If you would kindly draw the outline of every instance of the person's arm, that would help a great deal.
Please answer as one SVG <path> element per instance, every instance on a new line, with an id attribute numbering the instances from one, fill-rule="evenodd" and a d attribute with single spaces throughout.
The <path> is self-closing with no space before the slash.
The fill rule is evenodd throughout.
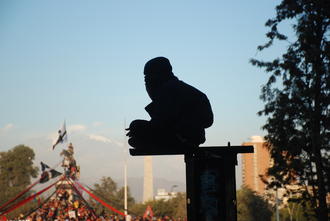
<path id="1" fill-rule="evenodd" d="M 160 95 L 158 99 L 153 102 L 146 107 L 146 110 L 149 114 L 151 118 L 150 120 L 151 126 L 154 129 L 174 129 L 175 122 L 177 121 L 179 115 L 180 109 L 180 104 L 178 101 L 177 97 L 175 95 L 175 91 L 167 90 L 165 94 L 165 92 Z"/>

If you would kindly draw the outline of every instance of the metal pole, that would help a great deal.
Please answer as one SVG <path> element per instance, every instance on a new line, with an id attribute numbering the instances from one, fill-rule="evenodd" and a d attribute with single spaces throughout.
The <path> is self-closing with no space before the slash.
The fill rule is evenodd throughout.
<path id="1" fill-rule="evenodd" d="M 174 189 L 175 188 L 179 186 L 177 185 L 172 185 L 170 191 L 171 195 Z"/>
<path id="2" fill-rule="evenodd" d="M 276 187 L 275 199 L 276 197 L 275 201 L 276 211 L 276 221 L 280 221 L 279 213 L 278 204 L 278 191 Z"/>
<path id="3" fill-rule="evenodd" d="M 127 163 L 125 160 L 124 171 L 124 205 L 125 215 L 127 215 Z"/>
<path id="4" fill-rule="evenodd" d="M 124 149 L 124 181 L 124 214 L 126 215 L 125 218 L 126 221 L 130 221 L 130 217 L 128 215 L 127 197 L 127 159 L 128 161 L 127 156 L 127 139 L 125 133 L 124 135 L 124 144 L 125 142 Z M 124 120 L 124 132 L 126 128 L 126 117 Z"/>

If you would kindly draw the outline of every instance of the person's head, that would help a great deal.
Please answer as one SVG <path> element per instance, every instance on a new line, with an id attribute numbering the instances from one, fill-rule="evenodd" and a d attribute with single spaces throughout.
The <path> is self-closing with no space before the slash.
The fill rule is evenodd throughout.
<path id="1" fill-rule="evenodd" d="M 163 57 L 157 57 L 150 60 L 145 64 L 144 69 L 145 83 L 146 89 L 151 99 L 155 96 L 155 91 L 162 85 L 167 81 L 173 78 L 175 76 L 172 72 L 172 67 L 169 60 L 167 58 Z"/>

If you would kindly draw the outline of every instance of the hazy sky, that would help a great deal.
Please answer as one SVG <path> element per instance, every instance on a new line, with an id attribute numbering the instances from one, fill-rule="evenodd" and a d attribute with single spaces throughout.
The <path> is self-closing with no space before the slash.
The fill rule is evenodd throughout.
<path id="1" fill-rule="evenodd" d="M 59 153 L 65 145 L 60 145 L 52 152 L 51 146 L 62 123 L 66 120 L 69 138 L 75 147 L 76 158 L 82 169 L 82 179 L 95 180 L 102 176 L 110 176 L 121 180 L 127 146 L 123 128 L 136 118 L 149 119 L 144 108 L 150 101 L 144 88 L 143 75 L 143 67 L 146 61 L 157 56 L 164 56 L 170 59 L 175 74 L 182 80 L 198 88 L 208 95 L 213 108 L 215 119 L 214 125 L 207 131 L 207 140 L 205 145 L 226 145 L 229 140 L 234 145 L 239 145 L 253 135 L 265 135 L 261 128 L 265 120 L 256 115 L 263 105 L 259 98 L 261 85 L 266 82 L 267 74 L 248 63 L 250 58 L 258 58 L 265 59 L 277 55 L 279 51 L 271 50 L 265 53 L 257 53 L 257 46 L 266 42 L 264 22 L 275 14 L 274 8 L 278 1 L 253 0 L 249 1 L 193 0 L 187 1 L 170 0 L 164 1 L 124 1 L 43 0 L 0 0 L 0 151 L 5 151 L 19 144 L 27 144 L 35 149 L 37 165 L 41 160 L 54 165 L 61 160 Z M 181 156 L 154 158 L 154 176 L 176 181 L 184 181 L 184 164 Z M 143 171 L 142 157 L 128 157 L 128 175 L 132 177 L 142 176 Z"/>

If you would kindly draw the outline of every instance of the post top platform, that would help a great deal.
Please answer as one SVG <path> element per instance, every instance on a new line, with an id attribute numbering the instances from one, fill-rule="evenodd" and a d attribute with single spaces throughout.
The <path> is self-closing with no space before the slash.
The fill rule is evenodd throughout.
<path id="1" fill-rule="evenodd" d="M 159 155 L 177 155 L 196 154 L 208 152 L 211 152 L 215 154 L 219 154 L 224 155 L 228 154 L 249 153 L 253 153 L 254 151 L 253 146 L 202 146 L 200 147 L 188 149 L 164 149 L 158 149 L 156 148 L 152 150 L 134 149 L 129 149 L 130 155 L 135 156 Z"/>

